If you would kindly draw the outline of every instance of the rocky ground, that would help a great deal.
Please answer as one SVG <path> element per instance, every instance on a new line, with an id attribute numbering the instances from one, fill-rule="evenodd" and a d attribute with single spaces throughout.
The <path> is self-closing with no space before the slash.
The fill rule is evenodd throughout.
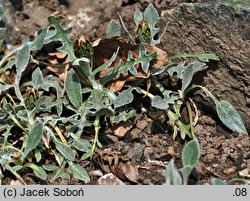
<path id="1" fill-rule="evenodd" d="M 181 53 L 214 53 L 220 56 L 221 61 L 217 63 L 211 63 L 210 68 L 196 77 L 195 82 L 207 87 L 216 97 L 231 102 L 237 109 L 241 115 L 249 133 L 250 129 L 250 72 L 249 67 L 250 61 L 248 57 L 250 53 L 250 14 L 249 7 L 244 7 L 240 10 L 236 7 L 203 0 L 130 0 L 120 0 L 116 1 L 108 0 L 103 1 L 97 0 L 93 1 L 81 0 L 68 1 L 64 0 L 39 0 L 7 1 L 3 0 L 8 14 L 6 20 L 9 31 L 6 41 L 19 43 L 25 37 L 32 37 L 39 28 L 48 24 L 47 17 L 51 15 L 59 16 L 62 20 L 64 26 L 73 26 L 72 38 L 78 35 L 84 35 L 92 39 L 104 36 L 109 21 L 113 18 L 117 19 L 117 12 L 124 16 L 127 24 L 131 21 L 135 8 L 144 9 L 151 1 L 162 15 L 161 27 L 167 25 L 167 30 L 162 40 L 160 47 L 170 55 Z M 91 184 L 103 184 L 113 182 L 114 178 L 100 180 L 100 176 L 106 173 L 112 173 L 123 181 L 114 181 L 128 184 L 162 184 L 165 179 L 162 173 L 166 168 L 168 162 L 171 158 L 175 158 L 177 167 L 181 167 L 181 151 L 186 142 L 179 139 L 173 141 L 171 132 L 166 132 L 164 115 L 156 110 L 148 109 L 147 113 L 140 114 L 124 136 L 117 136 L 111 129 L 104 132 L 101 140 L 104 145 L 104 149 L 98 149 L 92 161 L 79 161 L 89 172 L 91 176 Z M 193 94 L 193 99 L 197 104 L 199 115 L 198 123 L 194 128 L 199 141 L 201 150 L 201 157 L 196 169 L 192 174 L 189 184 L 202 184 L 211 182 L 211 177 L 217 177 L 227 180 L 240 175 L 245 172 L 249 177 L 250 163 L 250 139 L 248 135 L 239 135 L 225 128 L 219 120 L 212 102 L 202 92 L 198 91 Z M 47 184 L 79 184 L 79 180 L 56 180 L 56 182 L 47 181 Z M 39 183 L 30 173 L 23 177 L 30 183 Z M 11 182 L 12 178 L 5 179 L 6 184 Z"/>

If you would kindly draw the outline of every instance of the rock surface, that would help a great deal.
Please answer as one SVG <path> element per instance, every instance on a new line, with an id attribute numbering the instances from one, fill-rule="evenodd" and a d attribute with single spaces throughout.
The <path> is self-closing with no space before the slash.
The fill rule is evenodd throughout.
<path id="1" fill-rule="evenodd" d="M 245 1 L 240 5 L 235 3 L 237 1 L 212 1 L 205 3 L 187 3 L 179 4 L 174 10 L 165 12 L 163 24 L 169 23 L 161 45 L 171 55 L 181 53 L 216 53 L 220 58 L 220 62 L 211 64 L 208 70 L 203 73 L 197 73 L 195 82 L 207 87 L 218 99 L 226 100 L 233 104 L 239 112 L 247 128 L 248 132 L 250 131 L 250 59 L 250 4 Z M 212 101 L 208 100 L 211 104 L 205 113 L 209 112 L 216 114 Z M 211 112 L 212 107 L 214 111 Z M 200 102 L 205 102 L 201 100 Z"/>

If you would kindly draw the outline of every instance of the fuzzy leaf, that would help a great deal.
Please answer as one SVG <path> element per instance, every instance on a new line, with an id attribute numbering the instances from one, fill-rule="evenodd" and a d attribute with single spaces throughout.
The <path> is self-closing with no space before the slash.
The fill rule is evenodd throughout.
<path id="1" fill-rule="evenodd" d="M 183 94 L 186 89 L 190 84 L 191 83 L 193 78 L 193 74 L 198 71 L 207 64 L 204 63 L 199 61 L 195 61 L 187 65 L 184 69 L 182 77 L 182 84 L 181 93 Z"/>
<path id="2" fill-rule="evenodd" d="M 69 164 L 68 172 L 74 176 L 76 178 L 87 183 L 90 181 L 90 178 L 87 172 L 83 167 L 78 164 L 75 164 L 71 162 Z"/>
<path id="3" fill-rule="evenodd" d="M 115 99 L 113 103 L 115 108 L 117 108 L 128 104 L 132 102 L 134 98 L 133 94 L 132 93 L 133 88 L 129 88 L 125 90 L 124 90 L 118 94 L 117 98 Z"/>
<path id="4" fill-rule="evenodd" d="M 55 28 L 55 32 L 53 34 L 49 39 L 53 41 L 58 41 L 62 42 L 62 46 L 56 50 L 69 53 L 67 59 L 72 62 L 76 59 L 74 52 L 73 42 L 68 39 L 68 35 L 71 33 L 72 29 L 70 28 L 66 29 L 62 29 L 61 25 L 60 27 L 60 22 L 59 18 L 58 18 L 54 16 L 50 16 L 48 19 L 49 23 Z"/>
<path id="5" fill-rule="evenodd" d="M 113 38 L 111 37 L 121 36 L 121 26 L 119 22 L 115 20 L 112 19 L 109 24 L 106 34 L 107 38 Z"/>
<path id="6" fill-rule="evenodd" d="M 26 68 L 30 59 L 30 52 L 29 45 L 27 45 L 23 46 L 18 52 L 17 50 L 17 54 L 15 62 L 17 74 L 18 79 L 20 80 L 22 75 L 22 73 Z"/>
<path id="7" fill-rule="evenodd" d="M 155 25 L 158 21 L 160 18 L 158 13 L 156 9 L 155 8 L 151 2 L 147 7 L 144 12 L 144 18 L 149 25 L 151 33 L 151 40 L 150 44 L 158 44 L 160 43 L 160 39 L 155 40 L 154 38 L 157 33 L 159 32 L 159 28 L 156 28 Z"/>
<path id="8" fill-rule="evenodd" d="M 47 178 L 47 174 L 45 170 L 43 168 L 31 163 L 27 164 L 25 164 L 25 167 L 28 167 L 32 169 L 37 177 L 43 180 L 46 180 Z"/>
<path id="9" fill-rule="evenodd" d="M 76 160 L 75 159 L 75 155 L 72 150 L 70 146 L 62 143 L 58 141 L 54 140 L 55 146 L 56 144 L 56 148 L 67 160 L 72 161 Z"/>
<path id="10" fill-rule="evenodd" d="M 40 50 L 42 47 L 44 43 L 45 38 L 48 30 L 48 27 L 44 27 L 40 30 L 39 31 L 35 37 L 35 39 L 31 42 L 30 46 L 30 50 Z"/>
<path id="11" fill-rule="evenodd" d="M 66 91 L 69 99 L 73 106 L 78 109 L 81 106 L 82 102 L 81 85 L 79 79 L 73 69 L 71 69 L 68 73 L 66 80 Z"/>
<path id="12" fill-rule="evenodd" d="M 70 178 L 69 174 L 65 172 L 65 163 L 63 163 L 62 166 L 55 166 L 51 165 L 47 166 L 48 165 L 43 165 L 43 168 L 48 171 L 53 171 L 53 172 L 50 178 L 51 181 L 54 181 L 58 178 L 69 180 Z"/>
<path id="13" fill-rule="evenodd" d="M 160 109 L 165 110 L 169 108 L 170 104 L 174 104 L 174 102 L 177 98 L 173 96 L 168 98 L 166 96 L 164 99 L 157 95 L 152 99 L 152 103 L 151 103 L 153 107 Z"/>
<path id="14" fill-rule="evenodd" d="M 180 174 L 174 164 L 174 159 L 171 159 L 169 163 L 168 162 L 167 170 L 165 172 L 165 177 L 166 179 L 165 184 L 170 185 L 180 185 L 184 184 L 182 182 L 182 178 Z"/>
<path id="15" fill-rule="evenodd" d="M 209 60 L 212 60 L 219 61 L 219 57 L 217 55 L 213 54 L 180 54 L 172 56 L 171 57 L 170 55 L 169 60 L 171 60 L 179 58 L 197 58 L 201 61 L 205 62 L 209 62 Z"/>
<path id="16" fill-rule="evenodd" d="M 40 142 L 42 137 L 43 127 L 43 123 L 39 123 L 37 122 L 33 127 L 31 131 L 25 139 L 23 143 L 24 152 L 23 152 L 21 160 L 24 161 L 25 157 L 34 149 L 37 147 Z"/>
<path id="17" fill-rule="evenodd" d="M 228 185 L 227 182 L 226 182 L 223 180 L 219 178 L 212 178 L 212 185 Z"/>
<path id="18" fill-rule="evenodd" d="M 243 133 L 247 134 L 247 131 L 241 118 L 237 111 L 229 102 L 222 100 L 223 101 L 219 101 L 215 102 L 218 115 L 220 119 L 223 123 L 225 125 L 230 129 L 239 133 Z"/>
<path id="19" fill-rule="evenodd" d="M 134 75 L 137 73 L 135 66 L 137 64 L 141 64 L 144 72 L 147 73 L 149 69 L 148 70 L 150 62 L 150 61 L 156 58 L 157 54 L 156 52 L 152 52 L 151 54 L 147 54 L 146 51 L 145 47 L 142 43 L 140 46 L 139 52 L 139 56 L 137 58 L 133 58 L 130 52 L 128 55 L 127 61 L 125 64 L 121 59 L 118 66 L 116 66 L 109 71 L 100 79 L 100 83 L 103 85 L 113 79 L 120 73 L 124 74 L 122 75 L 127 75 L 129 72 Z"/>
<path id="20" fill-rule="evenodd" d="M 136 9 L 134 13 L 134 21 L 136 25 L 137 28 L 141 20 L 143 20 L 143 16 L 142 12 L 138 9 Z"/>
<path id="21" fill-rule="evenodd" d="M 41 86 L 43 84 L 44 80 L 42 73 L 39 67 L 32 73 L 32 83 L 35 88 L 38 89 L 40 85 Z"/>
<path id="22" fill-rule="evenodd" d="M 113 124 L 118 123 L 122 121 L 126 122 L 128 120 L 136 116 L 136 110 L 132 110 L 128 112 L 124 111 L 120 112 L 117 116 L 112 116 L 110 119 Z"/>
<path id="23" fill-rule="evenodd" d="M 193 166 L 193 168 L 196 164 L 200 156 L 200 150 L 199 146 L 198 141 L 199 140 L 195 139 L 191 141 L 186 144 L 182 152 L 182 159 L 184 168 L 186 166 Z"/>
<path id="24" fill-rule="evenodd" d="M 183 179 L 183 184 L 186 185 L 187 185 L 188 179 L 194 167 L 192 166 L 187 166 L 183 167 L 181 171 Z"/>
<path id="25" fill-rule="evenodd" d="M 88 100 L 89 106 L 89 110 L 92 114 L 97 115 L 97 114 L 102 115 L 111 116 L 113 115 L 113 111 L 110 104 L 111 104 L 110 99 L 106 93 L 103 90 L 97 89 L 93 90 L 92 89 L 91 95 Z"/>

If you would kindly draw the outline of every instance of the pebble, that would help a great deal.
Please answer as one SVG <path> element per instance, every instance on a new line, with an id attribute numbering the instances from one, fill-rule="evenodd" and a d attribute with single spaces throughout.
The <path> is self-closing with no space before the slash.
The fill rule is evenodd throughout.
<path id="1" fill-rule="evenodd" d="M 147 127 L 148 123 L 146 120 L 140 120 L 142 121 L 138 121 L 136 125 L 137 128 L 141 130 L 143 130 Z"/>
<path id="2" fill-rule="evenodd" d="M 218 167 L 218 164 L 212 164 L 213 169 L 214 168 Z"/>
<path id="3" fill-rule="evenodd" d="M 130 160 L 131 158 L 131 161 L 135 162 L 135 161 L 139 162 L 140 161 L 143 154 L 144 146 L 139 143 L 135 143 L 132 147 L 128 149 L 127 155 Z"/>

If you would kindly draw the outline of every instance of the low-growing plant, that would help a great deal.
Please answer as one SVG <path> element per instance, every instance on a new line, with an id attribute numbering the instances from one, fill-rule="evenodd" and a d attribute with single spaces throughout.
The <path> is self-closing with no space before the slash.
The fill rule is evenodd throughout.
<path id="1" fill-rule="evenodd" d="M 182 168 L 178 169 L 177 168 L 174 163 L 174 159 L 171 159 L 168 164 L 167 168 L 164 173 L 165 179 L 165 184 L 168 185 L 186 185 L 188 184 L 188 180 L 192 171 L 195 167 L 200 157 L 200 151 L 199 144 L 197 139 L 193 139 L 184 146 L 181 157 L 183 166 Z M 228 181 L 225 181 L 219 178 L 212 178 L 211 180 L 211 184 L 214 185 L 226 185 L 236 183 L 234 182 L 241 183 L 250 184 L 250 183 L 249 179 L 235 177 L 235 178 L 232 179 Z"/>
<path id="2" fill-rule="evenodd" d="M 185 145 L 183 150 L 182 153 L 182 158 L 183 168 L 181 168 L 180 173 L 174 164 L 174 159 L 171 159 L 168 164 L 167 168 L 164 174 L 166 179 L 165 184 L 170 185 L 187 185 L 188 179 L 192 171 L 199 159 L 200 155 L 200 151 L 199 144 L 197 139 L 193 139 Z"/>
<path id="3" fill-rule="evenodd" d="M 193 75 L 206 67 L 206 63 L 210 60 L 220 60 L 215 54 L 200 54 L 196 55 L 186 54 L 168 57 L 164 51 L 156 47 L 164 33 L 159 34 L 159 29 L 156 24 L 160 18 L 154 6 L 150 4 L 143 13 L 137 9 L 134 15 L 134 19 L 136 30 L 134 34 L 130 32 L 119 14 L 119 21 L 111 20 L 107 32 L 107 37 L 91 43 L 86 37 L 79 37 L 74 40 L 70 39 L 71 28 L 65 29 L 61 27 L 59 18 L 52 16 L 48 18 L 50 26 L 41 28 L 32 41 L 25 38 L 18 47 L 7 46 L 8 53 L 3 56 L 0 62 L 0 131 L 1 135 L 0 162 L 0 180 L 4 178 L 7 169 L 21 181 L 25 182 L 19 173 L 26 168 L 31 168 L 38 177 L 44 180 L 48 179 L 52 181 L 58 178 L 68 179 L 72 176 L 86 182 L 90 179 L 86 170 L 76 162 L 77 159 L 84 160 L 93 156 L 96 145 L 102 147 L 98 137 L 102 125 L 113 125 L 136 117 L 136 108 L 132 103 L 136 98 L 135 94 L 141 94 L 143 98 L 149 97 L 151 101 L 151 106 L 165 111 L 173 128 L 174 138 L 180 133 L 182 140 L 186 137 L 195 138 L 193 127 L 192 102 L 187 95 L 194 88 L 202 89 L 215 103 L 218 115 L 222 122 L 231 130 L 241 133 L 247 133 L 239 114 L 229 102 L 217 100 L 207 89 L 202 86 L 192 84 Z M 61 44 L 57 51 L 67 53 L 65 63 L 51 64 L 36 59 L 35 53 L 40 51 L 45 44 L 57 42 Z M 57 68 L 65 68 L 64 76 L 62 80 L 50 73 L 44 74 L 43 69 L 48 65 Z M 181 120 L 181 109 L 186 105 L 188 110 L 190 123 L 185 125 Z M 92 127 L 95 134 L 92 144 L 85 138 L 84 133 Z M 184 172 L 184 184 L 187 180 L 188 173 L 194 164 L 186 164 Z M 45 164 L 47 156 L 53 157 L 57 163 Z M 197 145 L 197 140 L 190 142 L 189 148 L 192 144 Z M 176 87 L 167 85 L 171 81 Z M 52 171 L 50 179 L 46 173 Z M 31 72 L 31 77 L 27 76 L 27 72 Z M 127 36 L 124 40 L 123 32 Z M 195 145 L 190 150 L 195 149 Z"/>

